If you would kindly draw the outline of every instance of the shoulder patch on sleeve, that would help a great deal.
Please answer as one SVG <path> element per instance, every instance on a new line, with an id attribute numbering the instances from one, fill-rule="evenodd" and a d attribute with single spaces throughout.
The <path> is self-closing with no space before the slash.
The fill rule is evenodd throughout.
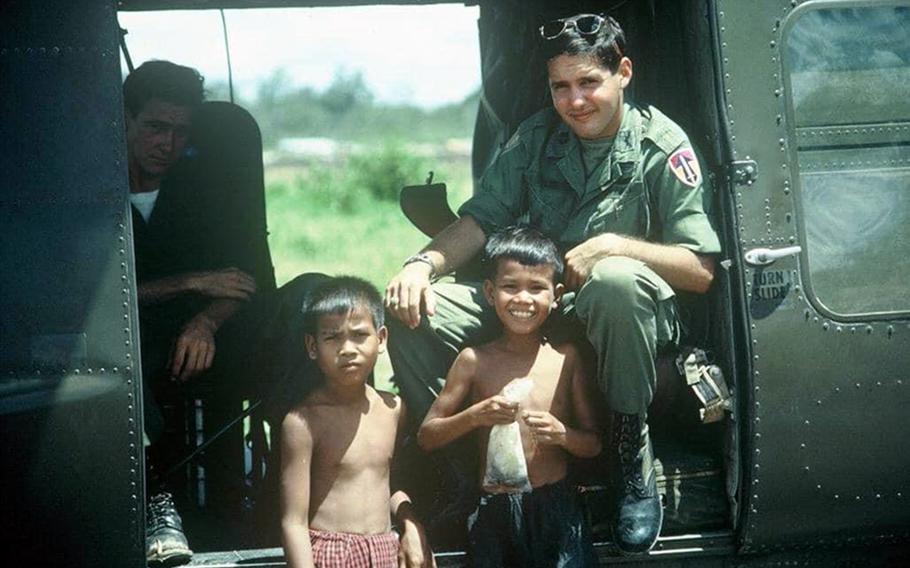
<path id="1" fill-rule="evenodd" d="M 701 182 L 702 176 L 699 163 L 694 151 L 690 148 L 681 148 L 672 153 L 668 159 L 668 165 L 675 176 L 684 184 L 694 188 Z"/>

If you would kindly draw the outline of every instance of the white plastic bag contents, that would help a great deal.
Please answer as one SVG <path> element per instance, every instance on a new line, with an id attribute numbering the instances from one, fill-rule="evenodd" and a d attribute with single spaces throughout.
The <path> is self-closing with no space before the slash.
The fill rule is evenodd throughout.
<path id="1" fill-rule="evenodd" d="M 506 492 L 510 493 L 527 492 L 531 489 L 518 421 L 503 425 L 494 425 L 490 431 L 483 487 L 487 492 L 498 493 Z M 534 383 L 528 378 L 513 380 L 503 388 L 501 395 L 512 403 L 519 403 L 530 394 Z"/>

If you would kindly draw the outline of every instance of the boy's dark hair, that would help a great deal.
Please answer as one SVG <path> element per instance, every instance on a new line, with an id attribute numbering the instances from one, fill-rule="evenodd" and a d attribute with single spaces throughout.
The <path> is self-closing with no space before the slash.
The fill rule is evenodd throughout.
<path id="1" fill-rule="evenodd" d="M 345 314 L 360 306 L 366 307 L 370 312 L 374 326 L 377 330 L 384 325 L 384 309 L 381 296 L 373 285 L 362 279 L 350 276 L 341 276 L 332 278 L 321 284 L 314 290 L 304 308 L 303 321 L 304 333 L 312 335 L 316 334 L 319 318 L 325 315 Z"/>
<path id="2" fill-rule="evenodd" d="M 137 116 L 151 99 L 156 98 L 174 105 L 188 107 L 193 110 L 200 106 L 204 98 L 204 79 L 198 71 L 192 68 L 161 60 L 154 60 L 145 62 L 128 75 L 123 85 L 124 106 L 133 118 Z"/>
<path id="3" fill-rule="evenodd" d="M 542 39 L 544 55 L 546 62 L 563 54 L 572 55 L 584 55 L 596 57 L 602 66 L 614 73 L 618 70 L 619 64 L 626 51 L 626 44 L 625 35 L 617 20 L 606 15 L 600 29 L 595 34 L 583 35 L 575 27 L 571 27 L 563 32 L 560 36 L 551 40 Z"/>
<path id="4" fill-rule="evenodd" d="M 534 266 L 547 265 L 553 267 L 553 280 L 555 284 L 561 280 L 564 267 L 562 258 L 554 242 L 535 229 L 525 226 L 511 226 L 498 231 L 489 237 L 484 250 L 484 261 L 488 278 L 495 278 L 499 265 L 499 261 L 504 259 L 516 261 L 525 266 Z"/>

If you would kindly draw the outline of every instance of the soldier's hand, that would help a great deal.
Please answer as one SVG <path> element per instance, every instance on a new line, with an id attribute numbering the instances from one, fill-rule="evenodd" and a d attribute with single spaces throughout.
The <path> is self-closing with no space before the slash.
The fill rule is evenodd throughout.
<path id="1" fill-rule="evenodd" d="M 567 290 L 577 290 L 586 282 L 592 271 L 595 264 L 600 260 L 609 256 L 623 255 L 623 249 L 626 242 L 625 238 L 612 233 L 604 233 L 588 240 L 568 251 L 565 256 L 565 268 L 564 283 Z"/>
<path id="2" fill-rule="evenodd" d="M 213 362 L 216 350 L 214 337 L 215 327 L 212 321 L 202 315 L 191 320 L 184 327 L 174 344 L 170 365 L 170 376 L 183 382 L 210 368 Z"/>
<path id="3" fill-rule="evenodd" d="M 566 441 L 566 426 L 554 416 L 548 412 L 544 411 L 525 411 L 522 416 L 532 435 L 538 444 L 564 446 Z"/>
<path id="4" fill-rule="evenodd" d="M 189 286 L 192 291 L 214 298 L 223 298 L 241 300 L 247 300 L 256 290 L 256 283 L 252 276 L 237 268 L 231 267 L 221 270 L 191 273 L 189 280 Z"/>
<path id="5" fill-rule="evenodd" d="M 404 267 L 390 282 L 386 288 L 384 303 L 392 315 L 413 329 L 419 325 L 422 313 L 431 316 L 435 313 L 435 297 L 431 287 L 430 276 L 432 269 L 429 265 L 423 262 L 412 262 Z"/>
<path id="6" fill-rule="evenodd" d="M 519 404 L 511 402 L 501 395 L 497 395 L 481 401 L 473 405 L 471 409 L 476 426 L 480 426 L 487 427 L 495 425 L 508 424 L 516 421 L 518 417 Z"/>

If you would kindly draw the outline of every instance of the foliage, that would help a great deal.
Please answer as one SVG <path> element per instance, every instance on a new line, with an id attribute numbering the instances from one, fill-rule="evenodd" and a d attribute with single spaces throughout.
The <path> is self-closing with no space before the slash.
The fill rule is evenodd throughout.
<path id="1" fill-rule="evenodd" d="M 361 209 L 366 197 L 362 191 L 352 183 L 350 172 L 348 168 L 315 163 L 298 172 L 294 179 L 293 188 L 296 193 L 306 198 L 310 209 L 316 209 L 338 214 L 345 214 L 357 212 Z"/>
<path id="2" fill-rule="evenodd" d="M 479 91 L 459 102 L 428 110 L 408 105 L 389 105 L 376 102 L 359 72 L 349 73 L 338 71 L 328 87 L 320 92 L 308 87 L 293 87 L 285 72 L 278 70 L 261 83 L 253 100 L 238 98 L 236 102 L 251 112 L 259 122 L 265 148 L 272 148 L 284 137 L 325 137 L 341 140 L 372 143 L 378 131 L 385 137 L 414 142 L 429 142 L 440 143 L 451 138 L 471 138 L 479 97 Z M 227 99 L 226 85 L 215 83 L 208 86 L 209 97 L 213 99 Z"/>
<path id="3" fill-rule="evenodd" d="M 314 209 L 340 215 L 359 213 L 376 205 L 376 201 L 396 204 L 401 187 L 421 183 L 427 175 L 425 160 L 409 154 L 401 143 L 396 141 L 384 141 L 376 148 L 344 158 L 340 163 L 326 163 L 314 162 L 304 167 L 294 168 L 291 179 L 269 185 L 268 196 L 269 200 L 278 196 L 292 195 L 306 203 L 308 209 Z"/>
<path id="4" fill-rule="evenodd" d="M 373 101 L 373 96 L 366 85 L 360 72 L 349 74 L 339 70 L 325 92 L 318 96 L 318 103 L 332 115 L 340 117 L 354 109 L 371 105 Z"/>
<path id="5" fill-rule="evenodd" d="M 403 144 L 395 140 L 387 140 L 378 149 L 362 154 L 352 156 L 349 160 L 349 167 L 356 181 L 354 185 L 364 189 L 377 200 L 396 202 L 402 187 L 421 183 L 427 172 L 423 160 L 406 152 Z"/>

